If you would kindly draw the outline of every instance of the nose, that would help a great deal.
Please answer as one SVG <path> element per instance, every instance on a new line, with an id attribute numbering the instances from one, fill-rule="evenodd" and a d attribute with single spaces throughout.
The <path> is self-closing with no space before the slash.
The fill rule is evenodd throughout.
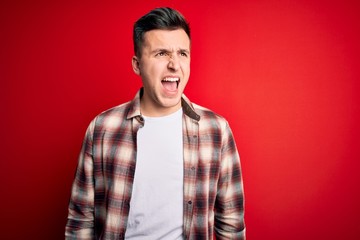
<path id="1" fill-rule="evenodd" d="M 180 64 L 179 59 L 176 55 L 170 55 L 169 59 L 168 68 L 174 71 L 176 71 L 180 68 Z"/>

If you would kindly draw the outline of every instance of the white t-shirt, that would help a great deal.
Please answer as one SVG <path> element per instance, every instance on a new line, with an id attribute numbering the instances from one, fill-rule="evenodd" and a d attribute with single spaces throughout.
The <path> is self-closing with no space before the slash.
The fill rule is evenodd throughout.
<path id="1" fill-rule="evenodd" d="M 137 134 L 137 153 L 136 166 L 132 196 L 130 203 L 130 209 L 125 239 L 182 239 L 183 229 L 183 145 L 182 122 L 182 108 L 178 111 L 165 117 L 144 117 L 145 121 L 144 127 L 140 128 Z"/>

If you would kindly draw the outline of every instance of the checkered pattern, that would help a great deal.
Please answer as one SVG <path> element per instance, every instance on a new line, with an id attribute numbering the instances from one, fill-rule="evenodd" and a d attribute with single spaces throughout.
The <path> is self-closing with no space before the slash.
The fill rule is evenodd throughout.
<path id="1" fill-rule="evenodd" d="M 140 102 L 141 90 L 132 101 L 118 106 L 102 113 L 95 118 L 88 127 L 79 158 L 79 163 L 73 185 L 65 234 L 66 239 L 124 239 L 128 216 L 136 163 L 136 143 L 137 131 L 144 123 L 140 113 Z M 184 168 L 184 239 L 213 239 L 215 234 L 217 239 L 245 239 L 243 187 L 239 157 L 231 131 L 226 120 L 213 112 L 190 102 L 184 95 L 182 98 L 183 116 Z"/>

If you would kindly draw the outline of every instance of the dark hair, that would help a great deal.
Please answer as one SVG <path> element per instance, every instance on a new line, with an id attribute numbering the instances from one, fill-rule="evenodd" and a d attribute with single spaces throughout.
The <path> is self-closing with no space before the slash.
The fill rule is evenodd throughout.
<path id="1" fill-rule="evenodd" d="M 148 31 L 157 29 L 170 30 L 183 29 L 186 33 L 190 40 L 190 29 L 189 24 L 182 15 L 176 10 L 166 7 L 161 8 L 156 8 L 140 18 L 139 20 L 135 22 L 133 30 L 133 37 L 134 49 L 135 55 L 139 57 L 141 54 L 141 49 L 144 39 L 144 34 Z"/>

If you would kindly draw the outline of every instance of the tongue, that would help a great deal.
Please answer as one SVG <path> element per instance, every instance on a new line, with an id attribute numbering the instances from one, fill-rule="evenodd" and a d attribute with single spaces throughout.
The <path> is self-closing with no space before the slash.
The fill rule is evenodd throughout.
<path id="1" fill-rule="evenodd" d="M 165 89 L 169 91 L 176 91 L 177 87 L 177 82 L 163 81 L 162 83 Z"/>

